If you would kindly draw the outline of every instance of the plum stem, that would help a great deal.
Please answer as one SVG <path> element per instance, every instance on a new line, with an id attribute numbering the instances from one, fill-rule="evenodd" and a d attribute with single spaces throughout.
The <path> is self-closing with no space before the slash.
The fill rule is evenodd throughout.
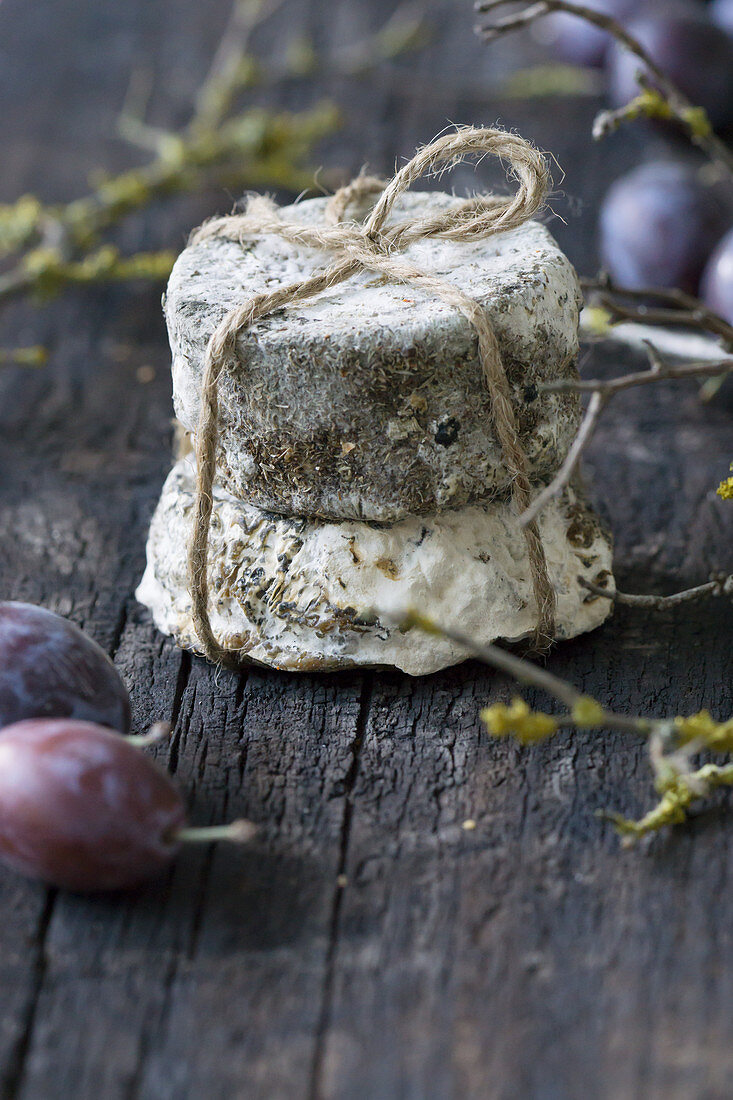
<path id="1" fill-rule="evenodd" d="M 146 733 L 129 735 L 125 738 L 129 743 L 141 748 L 152 746 L 166 740 L 170 737 L 173 728 L 170 722 L 164 721 L 160 721 L 153 724 Z"/>
<path id="2" fill-rule="evenodd" d="M 185 827 L 177 831 L 175 835 L 175 840 L 182 843 L 210 843 L 222 840 L 238 843 L 246 843 L 254 837 L 258 830 L 258 825 L 246 819 L 240 819 L 224 825 L 197 827 Z"/>

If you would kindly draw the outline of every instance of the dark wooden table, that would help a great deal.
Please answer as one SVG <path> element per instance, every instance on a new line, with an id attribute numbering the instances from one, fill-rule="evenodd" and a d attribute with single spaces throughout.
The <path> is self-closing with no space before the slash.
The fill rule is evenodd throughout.
<path id="1" fill-rule="evenodd" d="M 132 594 L 143 569 L 146 527 L 170 461 L 171 411 L 167 350 L 157 290 L 117 288 L 70 294 L 42 309 L 20 305 L 2 313 L 2 345 L 45 341 L 52 357 L 46 370 L 0 369 L 0 594 L 49 606 L 77 621 L 110 651 L 130 687 L 137 726 L 172 718 L 175 736 L 160 753 L 186 792 L 194 821 L 205 823 L 246 815 L 263 824 L 253 847 L 188 850 L 165 880 L 132 897 L 79 899 L 0 874 L 0 1095 L 4 1098 L 342 1098 L 346 1100 L 485 1098 L 512 1100 L 727 1098 L 733 1091 L 733 812 L 726 796 L 684 828 L 627 852 L 594 813 L 601 806 L 639 815 L 653 800 L 643 746 L 610 734 L 567 735 L 531 751 L 489 740 L 477 717 L 480 706 L 510 694 L 509 682 L 475 662 L 419 681 L 388 673 L 295 676 L 260 670 L 221 675 L 158 635 Z M 94 167 L 121 168 L 137 162 L 113 126 L 133 68 L 153 73 L 152 120 L 180 124 L 226 18 L 227 1 L 3 0 L 0 10 L 0 200 L 34 189 L 47 199 L 75 198 Z M 344 104 L 344 131 L 324 147 L 323 162 L 353 172 L 365 160 L 384 172 L 447 122 L 505 122 L 555 153 L 566 172 L 555 206 L 557 235 L 582 270 L 593 271 L 595 211 L 605 184 L 660 138 L 635 134 L 593 147 L 586 136 L 597 101 L 500 99 L 495 87 L 526 47 L 506 42 L 487 51 L 472 38 L 470 4 L 436 6 L 437 41 L 425 53 L 381 68 L 359 82 L 331 76 L 277 90 L 285 104 L 330 94 Z M 595 493 L 615 531 L 618 575 L 626 589 L 669 591 L 733 565 L 731 509 L 713 495 L 733 445 L 731 386 L 704 408 L 693 387 L 679 384 L 634 393 L 611 408 L 589 458 Z M 556 648 L 548 666 L 619 710 L 689 713 L 705 705 L 720 716 L 733 713 L 730 605 L 719 601 L 662 615 L 619 611 L 601 631 Z M 265 58 L 284 50 L 286 34 L 309 30 L 325 52 L 376 25 L 393 3 L 295 1 L 260 39 Z M 121 237 L 126 247 L 181 246 L 189 226 L 230 203 L 220 194 L 153 208 L 132 221 Z M 623 370 L 630 358 L 608 349 L 594 352 L 587 370 Z"/>

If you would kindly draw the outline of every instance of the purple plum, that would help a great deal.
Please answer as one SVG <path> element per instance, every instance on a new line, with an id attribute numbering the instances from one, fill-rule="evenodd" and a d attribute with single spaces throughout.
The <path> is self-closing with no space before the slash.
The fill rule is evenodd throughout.
<path id="1" fill-rule="evenodd" d="M 43 608 L 20 602 L 0 602 L 0 728 L 30 718 L 73 718 L 98 723 L 125 733 L 129 731 L 131 718 L 128 692 L 116 668 L 101 648 L 73 623 Z"/>
<path id="2" fill-rule="evenodd" d="M 678 287 L 695 294 L 705 264 L 726 226 L 726 217 L 714 193 L 702 183 L 695 169 L 684 164 L 663 161 L 646 163 L 614 182 L 603 201 L 600 218 L 600 241 L 602 262 L 614 280 L 631 288 L 656 287 Z"/>

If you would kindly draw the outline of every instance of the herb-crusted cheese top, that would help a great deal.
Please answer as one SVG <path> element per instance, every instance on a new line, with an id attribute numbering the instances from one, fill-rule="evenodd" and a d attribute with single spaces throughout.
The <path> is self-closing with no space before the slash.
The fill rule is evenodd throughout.
<path id="1" fill-rule="evenodd" d="M 328 291 L 263 318 L 238 338 L 238 364 L 225 372 L 220 384 L 220 474 L 232 494 L 283 514 L 392 521 L 406 515 L 434 512 L 505 493 L 510 479 L 492 429 L 490 403 L 477 356 L 475 335 L 467 321 L 449 306 L 420 291 L 364 272 Z M 577 426 L 579 406 L 573 395 L 537 395 L 536 383 L 573 374 L 576 354 L 579 292 L 575 271 L 544 226 L 531 221 L 519 229 L 467 244 L 427 238 L 410 246 L 404 254 L 414 264 L 457 285 L 484 306 L 498 335 L 533 479 L 549 476 L 561 463 Z M 271 233 L 237 242 L 214 237 L 184 250 L 173 269 L 164 305 L 173 355 L 174 396 L 177 414 L 186 429 L 193 430 L 197 421 L 204 354 L 209 337 L 224 315 L 251 295 L 296 281 L 327 265 L 329 257 L 318 250 L 291 245 Z M 421 215 L 458 201 L 441 192 L 405 195 L 392 214 L 395 220 Z M 283 209 L 283 217 L 313 223 L 323 219 L 326 199 L 312 199 Z"/>

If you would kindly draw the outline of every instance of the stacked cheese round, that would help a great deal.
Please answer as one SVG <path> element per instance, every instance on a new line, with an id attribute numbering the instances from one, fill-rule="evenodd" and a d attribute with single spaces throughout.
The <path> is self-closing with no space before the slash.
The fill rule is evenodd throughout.
<path id="1" fill-rule="evenodd" d="M 363 272 L 328 291 L 263 318 L 238 336 L 235 363 L 226 367 L 219 384 L 218 474 L 210 539 L 210 613 L 217 638 L 247 661 L 297 669 L 390 664 L 417 675 L 457 662 L 466 654 L 442 640 L 396 629 L 388 612 L 410 605 L 483 641 L 521 638 L 532 632 L 537 617 L 524 538 L 510 499 L 510 476 L 492 426 L 491 404 L 471 326 L 457 311 L 421 291 Z M 485 309 L 498 338 L 531 479 L 539 490 L 559 467 L 578 428 L 580 409 L 576 395 L 543 393 L 539 383 L 576 376 L 579 288 L 573 267 L 541 224 L 530 221 L 518 229 L 470 243 L 429 238 L 408 246 L 404 256 L 417 267 L 457 285 Z M 193 434 L 198 418 L 205 351 L 213 330 L 230 310 L 253 295 L 308 277 L 328 262 L 323 253 L 265 233 L 238 241 L 212 236 L 184 250 L 173 270 L 164 303 L 173 356 L 174 404 L 183 430 Z M 610 571 L 609 544 L 584 504 L 572 492 L 546 510 L 540 525 L 551 579 L 558 595 L 557 637 L 568 637 L 598 625 L 609 611 L 608 601 L 591 598 L 576 577 L 598 580 Z M 161 629 L 196 650 L 185 571 L 195 475 L 191 453 L 172 470 L 151 528 L 147 570 L 138 594 Z M 458 200 L 439 192 L 404 195 L 390 217 L 398 221 L 443 209 Z M 281 216 L 313 225 L 323 220 L 326 199 L 312 199 L 284 209 Z"/>

